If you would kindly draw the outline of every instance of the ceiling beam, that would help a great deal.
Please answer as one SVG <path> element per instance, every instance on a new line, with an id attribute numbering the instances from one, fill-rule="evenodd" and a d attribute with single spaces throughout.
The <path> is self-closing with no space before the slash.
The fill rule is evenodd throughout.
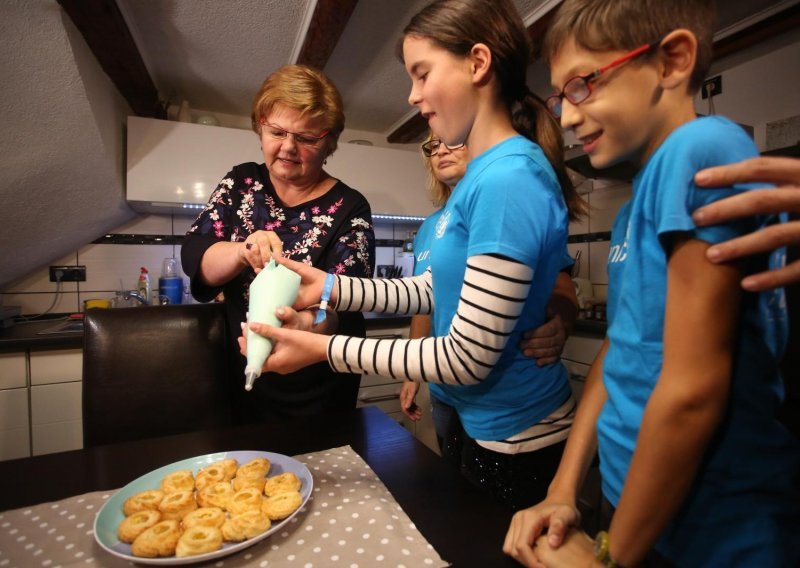
<path id="1" fill-rule="evenodd" d="M 304 64 L 320 69 L 324 69 L 345 29 L 350 18 L 359 0 L 318 0 L 300 53 L 297 60 L 297 64 Z"/>
<path id="2" fill-rule="evenodd" d="M 763 41 L 786 31 L 796 28 L 800 23 L 800 4 L 794 4 L 729 36 L 720 39 L 714 42 L 713 49 L 713 57 L 715 61 L 721 58 L 753 46 Z M 409 143 L 420 142 L 426 134 L 428 129 L 427 122 L 417 113 L 400 125 L 387 136 L 387 143 Z M 527 29 L 532 48 L 533 58 L 540 57 L 543 38 L 555 13 L 555 7 L 534 22 L 529 25 Z"/>
<path id="3" fill-rule="evenodd" d="M 115 0 L 58 0 L 58 2 L 74 23 L 103 69 L 136 114 L 145 117 L 166 118 L 166 108 L 159 102 L 158 92 L 151 78 L 132 36 Z"/>

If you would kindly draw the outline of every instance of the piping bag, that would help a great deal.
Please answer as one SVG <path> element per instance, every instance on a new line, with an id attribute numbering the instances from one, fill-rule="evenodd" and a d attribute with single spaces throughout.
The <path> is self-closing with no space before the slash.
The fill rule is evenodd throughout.
<path id="1" fill-rule="evenodd" d="M 282 265 L 276 264 L 273 258 L 268 263 L 259 273 L 251 283 L 249 289 L 249 314 L 248 321 L 263 323 L 276 327 L 282 327 L 282 322 L 274 315 L 277 308 L 283 306 L 293 306 L 299 291 L 301 277 L 296 273 Z M 245 391 L 252 390 L 255 379 L 261 375 L 263 364 L 270 354 L 273 347 L 274 342 L 247 328 L 247 363 L 245 369 Z"/>

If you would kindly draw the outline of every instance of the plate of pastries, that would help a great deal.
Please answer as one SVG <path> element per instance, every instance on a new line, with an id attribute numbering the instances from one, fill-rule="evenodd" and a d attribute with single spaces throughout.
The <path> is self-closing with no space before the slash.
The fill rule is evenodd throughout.
<path id="1" fill-rule="evenodd" d="M 313 479 L 307 467 L 293 458 L 280 454 L 258 451 L 232 451 L 193 457 L 159 468 L 131 482 L 114 494 L 103 506 L 95 519 L 94 534 L 99 545 L 113 555 L 139 564 L 176 565 L 203 562 L 231 554 L 261 541 L 290 521 L 305 505 L 313 490 Z"/>

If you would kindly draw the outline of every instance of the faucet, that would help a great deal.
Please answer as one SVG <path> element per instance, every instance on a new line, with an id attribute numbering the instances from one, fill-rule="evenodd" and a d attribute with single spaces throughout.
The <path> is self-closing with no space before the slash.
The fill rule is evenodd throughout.
<path id="1" fill-rule="evenodd" d="M 147 301 L 138 291 L 132 290 L 122 291 L 122 296 L 124 300 L 134 299 L 138 301 L 142 305 L 148 305 Z"/>

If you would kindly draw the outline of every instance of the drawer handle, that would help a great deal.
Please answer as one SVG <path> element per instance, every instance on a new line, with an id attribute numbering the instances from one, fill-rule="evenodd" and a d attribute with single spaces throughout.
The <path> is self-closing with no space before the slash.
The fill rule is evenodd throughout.
<path id="1" fill-rule="evenodd" d="M 367 397 L 359 397 L 359 400 L 364 403 L 371 403 L 388 401 L 400 398 L 399 392 L 395 394 L 386 395 L 382 395 Z"/>

